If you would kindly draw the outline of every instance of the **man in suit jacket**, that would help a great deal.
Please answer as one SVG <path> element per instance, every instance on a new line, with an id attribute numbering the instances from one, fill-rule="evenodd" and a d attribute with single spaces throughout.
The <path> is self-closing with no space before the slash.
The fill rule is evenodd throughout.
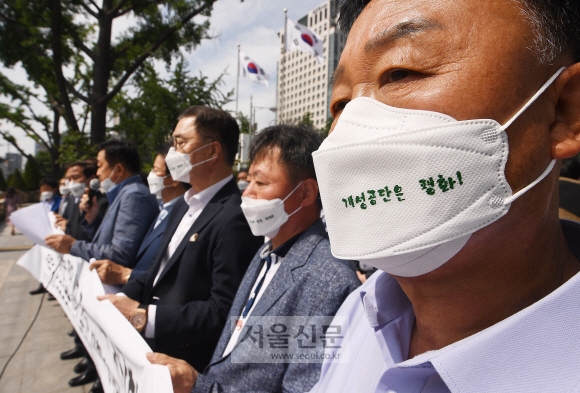
<path id="1" fill-rule="evenodd" d="M 235 120 L 225 111 L 198 106 L 188 108 L 181 114 L 173 135 L 174 145 L 165 158 L 173 179 L 183 181 L 188 179 L 192 187 L 177 203 L 168 218 L 167 226 L 158 254 L 147 273 L 128 283 L 123 289 L 124 296 L 109 295 L 99 298 L 109 300 L 127 317 L 138 331 L 143 332 L 151 347 L 185 360 L 196 367 L 202 368 L 207 365 L 215 348 L 238 286 L 254 254 L 263 242 L 263 238 L 253 236 L 240 208 L 240 193 L 231 173 L 238 143 L 239 128 Z"/>
<path id="2" fill-rule="evenodd" d="M 125 266 L 131 267 L 141 243 L 149 227 L 158 213 L 158 206 L 155 198 L 143 183 L 139 175 L 140 167 L 139 157 L 136 149 L 130 142 L 124 141 L 111 140 L 101 144 L 97 159 L 97 173 L 103 190 L 107 195 L 109 202 L 109 208 L 91 242 L 75 239 L 69 235 L 50 235 L 45 239 L 48 246 L 63 254 L 70 254 L 88 260 L 93 259 L 108 259 L 113 260 Z M 85 219 L 89 224 L 95 220 L 99 212 L 99 205 L 95 196 L 90 207 L 86 210 Z"/>
<path id="3" fill-rule="evenodd" d="M 157 156 L 154 162 L 152 170 L 149 176 L 149 188 L 151 193 L 158 196 L 163 203 L 162 207 L 156 219 L 154 220 L 141 244 L 136 256 L 132 269 L 121 265 L 110 260 L 101 260 L 93 261 L 90 266 L 91 270 L 96 269 L 103 283 L 109 285 L 125 285 L 131 279 L 135 279 L 146 272 L 154 259 L 159 249 L 164 232 L 168 222 L 167 218 L 170 213 L 177 202 L 191 186 L 189 183 L 178 182 L 173 180 L 167 167 L 165 161 L 165 157 L 170 146 L 164 145 L 157 150 Z"/>
<path id="4" fill-rule="evenodd" d="M 81 212 L 80 207 L 81 198 L 85 193 L 90 181 L 96 177 L 97 167 L 86 161 L 78 161 L 69 165 L 66 171 L 65 176 L 70 193 L 64 198 L 61 204 L 61 214 L 56 216 L 56 225 L 60 227 L 65 233 L 77 240 L 81 240 L 92 241 L 92 235 L 96 231 L 108 209 L 108 201 L 105 195 L 100 194 L 97 198 L 99 209 L 99 218 L 93 221 L 91 225 L 92 228 L 88 230 L 83 226 L 84 216 Z"/>
<path id="5" fill-rule="evenodd" d="M 317 316 L 333 316 L 344 300 L 360 283 L 350 262 L 338 260 L 331 255 L 328 237 L 320 217 L 321 208 L 318 197 L 318 189 L 311 155 L 320 145 L 322 138 L 317 132 L 306 127 L 276 126 L 261 131 L 253 142 L 250 154 L 252 161 L 249 173 L 249 185 L 243 195 L 242 208 L 255 234 L 269 234 L 272 238 L 255 256 L 237 292 L 228 320 L 237 320 L 233 329 L 228 326 L 224 329 L 209 366 L 201 374 L 185 363 L 162 354 L 149 354 L 149 359 L 154 363 L 169 365 L 173 380 L 175 392 L 236 392 L 241 391 L 264 392 L 306 392 L 318 381 L 321 364 L 312 362 L 300 363 L 258 363 L 259 351 L 265 352 L 244 337 L 252 327 L 262 325 L 265 333 L 273 323 L 268 317 L 274 318 L 294 333 L 292 321 L 283 317 L 300 316 L 314 324 Z M 264 204 L 276 199 L 283 200 L 282 210 L 266 209 Z M 251 363 L 241 361 L 250 358 Z M 273 226 L 266 222 L 277 222 Z"/>

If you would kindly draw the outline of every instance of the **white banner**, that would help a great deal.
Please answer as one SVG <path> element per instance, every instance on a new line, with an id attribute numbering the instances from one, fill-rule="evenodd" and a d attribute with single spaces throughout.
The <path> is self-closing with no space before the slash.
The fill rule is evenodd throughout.
<path id="1" fill-rule="evenodd" d="M 173 389 L 168 367 L 150 364 L 145 355 L 152 350 L 139 334 L 116 308 L 108 301 L 98 301 L 96 297 L 105 293 L 96 271 L 90 271 L 87 262 L 79 258 L 68 255 L 63 255 L 41 246 L 37 245 L 20 258 L 17 264 L 25 268 L 47 288 L 59 302 L 94 362 L 106 393 L 172 393 Z"/>

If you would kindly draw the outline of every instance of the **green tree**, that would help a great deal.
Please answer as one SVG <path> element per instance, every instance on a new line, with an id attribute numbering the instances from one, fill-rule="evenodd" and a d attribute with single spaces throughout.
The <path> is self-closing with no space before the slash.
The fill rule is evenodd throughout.
<path id="1" fill-rule="evenodd" d="M 45 151 L 39 151 L 34 158 L 38 166 L 40 172 L 41 178 L 49 177 L 50 178 L 58 178 L 60 173 L 61 172 L 54 172 L 54 171 L 51 165 L 51 158 L 49 153 Z M 37 189 L 39 185 L 37 183 L 34 187 L 34 189 Z"/>
<path id="2" fill-rule="evenodd" d="M 312 115 L 310 112 L 306 112 L 298 123 L 300 125 L 305 125 L 310 127 L 314 127 L 314 124 L 312 120 Z"/>
<path id="3" fill-rule="evenodd" d="M 143 160 L 144 169 L 148 170 L 155 155 L 155 148 L 168 140 L 175 126 L 176 120 L 180 112 L 188 106 L 197 105 L 203 105 L 219 108 L 229 102 L 233 94 L 233 90 L 224 94 L 220 89 L 223 75 L 212 81 L 201 75 L 192 77 L 187 70 L 188 65 L 184 58 L 180 57 L 168 78 L 164 79 L 159 76 L 152 64 L 146 63 L 140 72 L 136 76 L 131 84 L 135 91 L 132 97 L 127 94 L 120 94 L 113 100 L 111 107 L 116 114 L 118 124 L 113 129 L 121 135 L 135 143 Z"/>
<path id="4" fill-rule="evenodd" d="M 42 175 L 38 164 L 35 159 L 28 159 L 25 165 L 24 171 L 22 177 L 26 185 L 25 189 L 30 191 L 38 189 L 39 184 L 41 179 L 42 179 Z"/>
<path id="5" fill-rule="evenodd" d="M 250 119 L 241 112 L 238 112 L 236 117 L 240 126 L 240 132 L 243 134 L 250 134 Z"/>
<path id="6" fill-rule="evenodd" d="M 7 183 L 2 170 L 0 167 L 0 190 L 2 191 L 6 191 L 7 187 Z"/>
<path id="7" fill-rule="evenodd" d="M 0 79 L 0 94 L 9 104 L 0 107 L 0 118 L 23 130 L 26 134 L 45 146 L 52 158 L 52 164 L 56 169 L 61 151 L 61 119 L 65 126 L 73 150 L 104 141 L 107 131 L 107 119 L 109 104 L 122 90 L 129 79 L 150 59 L 158 59 L 168 64 L 184 49 L 191 52 L 208 35 L 209 19 L 196 17 L 209 17 L 215 0 L 105 0 L 97 2 L 92 0 L 2 0 L 0 4 L 0 64 L 6 67 L 22 66 L 35 90 L 12 83 L 3 74 Z M 129 17 L 133 25 L 117 36 L 113 36 L 113 22 L 122 23 L 122 17 Z M 24 153 L 8 129 L 0 129 L 0 134 L 20 151 Z"/>
<path id="8" fill-rule="evenodd" d="M 321 133 L 326 137 L 327 137 L 330 131 L 332 124 L 334 120 L 332 117 L 328 117 L 325 126 L 321 129 Z"/>
<path id="9" fill-rule="evenodd" d="M 10 175 L 8 181 L 8 185 L 9 187 L 13 187 L 18 190 L 25 190 L 27 189 L 27 185 L 22 177 L 21 173 L 19 169 L 16 169 L 13 174 Z"/>

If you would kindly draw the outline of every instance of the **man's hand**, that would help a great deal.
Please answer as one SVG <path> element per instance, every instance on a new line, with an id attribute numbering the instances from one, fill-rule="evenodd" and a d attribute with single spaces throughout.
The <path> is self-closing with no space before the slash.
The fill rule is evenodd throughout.
<path id="1" fill-rule="evenodd" d="M 91 206 L 89 208 L 89 197 L 86 193 L 82 195 L 79 205 L 80 212 L 84 214 L 84 219 L 90 224 L 95 220 L 99 213 L 100 206 L 97 200 L 97 197 L 94 195 Z"/>
<path id="2" fill-rule="evenodd" d="M 173 358 L 161 353 L 147 353 L 146 355 L 148 360 L 153 364 L 166 365 L 170 371 L 174 392 L 175 393 L 190 393 L 194 386 L 199 374 L 193 367 L 183 360 L 175 358 Z"/>
<path id="3" fill-rule="evenodd" d="M 102 282 L 103 283 L 109 285 L 123 285 L 127 283 L 131 273 L 132 269 L 127 268 L 114 262 L 110 260 L 96 260 L 91 263 L 89 267 L 90 270 L 97 269 L 97 272 Z"/>
<path id="4" fill-rule="evenodd" d="M 69 254 L 72 246 L 76 241 L 72 236 L 68 235 L 61 235 L 57 234 L 55 235 L 50 235 L 45 238 L 46 245 L 51 248 L 60 253 L 65 254 Z"/>
<path id="5" fill-rule="evenodd" d="M 66 230 L 66 225 L 67 227 L 68 220 L 64 219 L 61 215 L 57 214 L 54 214 L 56 220 L 55 222 L 55 226 L 60 229 L 64 231 Z"/>
<path id="6" fill-rule="evenodd" d="M 102 296 L 97 296 L 97 299 L 101 301 L 104 300 L 108 300 L 128 319 L 138 307 L 140 303 L 125 296 L 119 296 L 110 294 Z"/>

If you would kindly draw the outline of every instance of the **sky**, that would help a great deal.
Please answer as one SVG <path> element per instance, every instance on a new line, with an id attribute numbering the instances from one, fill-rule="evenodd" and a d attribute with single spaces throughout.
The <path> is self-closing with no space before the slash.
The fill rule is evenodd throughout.
<path id="1" fill-rule="evenodd" d="M 237 67 L 237 45 L 241 44 L 241 50 L 269 74 L 270 84 L 266 87 L 240 77 L 239 94 L 239 110 L 248 116 L 250 111 L 250 97 L 253 96 L 253 106 L 272 108 L 276 106 L 276 80 L 277 62 L 281 56 L 277 32 L 283 28 L 284 18 L 283 8 L 288 8 L 288 17 L 296 21 L 310 10 L 322 4 L 324 0 L 243 0 L 218 0 L 215 4 L 210 20 L 210 32 L 214 39 L 204 40 L 192 53 L 185 53 L 192 75 L 198 75 L 200 71 L 212 81 L 225 71 L 223 91 L 230 91 L 236 87 Z M 256 120 L 260 129 L 274 123 L 275 114 L 267 109 L 256 110 Z M 34 142 L 17 130 L 12 132 L 22 147 L 29 153 L 34 153 Z M 1 71 L 17 83 L 26 83 L 26 74 L 18 68 L 7 70 L 2 67 Z M 7 151 L 15 152 L 14 147 L 8 147 L 6 142 L 0 139 L 0 157 Z M 118 22 L 113 31 L 121 31 L 131 23 L 131 19 Z M 235 111 L 235 101 L 222 108 Z M 157 68 L 161 72 L 165 72 L 165 68 L 161 65 Z"/>

